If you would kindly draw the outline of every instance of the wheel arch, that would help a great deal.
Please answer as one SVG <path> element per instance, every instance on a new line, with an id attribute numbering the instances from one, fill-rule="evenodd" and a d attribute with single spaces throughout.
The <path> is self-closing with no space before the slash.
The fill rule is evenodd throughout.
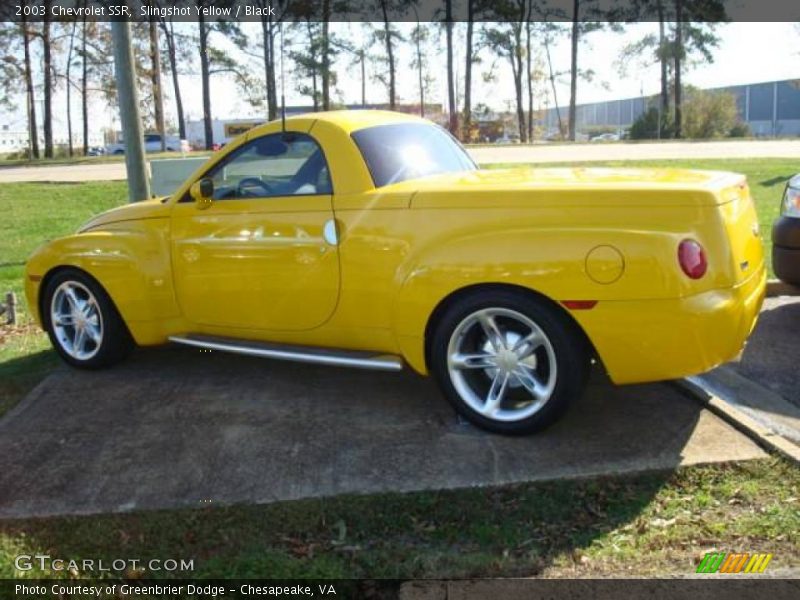
<path id="1" fill-rule="evenodd" d="M 66 271 L 76 271 L 89 279 L 100 288 L 109 300 L 122 321 L 127 326 L 124 319 L 121 315 L 118 305 L 106 287 L 91 273 L 79 266 L 66 264 L 62 264 L 54 267 L 47 271 L 41 280 L 37 302 L 37 309 L 39 312 L 40 322 L 44 325 L 44 319 L 46 312 L 46 307 L 44 306 L 46 291 L 52 279 L 60 273 Z"/>
<path id="2" fill-rule="evenodd" d="M 538 291 L 521 285 L 504 283 L 475 283 L 457 289 L 449 293 L 438 302 L 429 316 L 424 331 L 424 352 L 425 366 L 430 372 L 431 362 L 431 344 L 435 328 L 449 309 L 464 298 L 477 293 L 492 291 L 497 291 L 517 293 L 537 302 L 547 305 L 559 314 L 584 343 L 588 354 L 599 361 L 599 355 L 589 337 L 583 328 L 566 308 L 558 302 Z"/>

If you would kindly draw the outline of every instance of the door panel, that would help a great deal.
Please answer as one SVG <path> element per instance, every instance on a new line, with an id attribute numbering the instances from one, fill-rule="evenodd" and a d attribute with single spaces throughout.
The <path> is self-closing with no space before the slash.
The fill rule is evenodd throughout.
<path id="1" fill-rule="evenodd" d="M 339 293 L 339 269 L 337 240 L 329 235 L 330 243 L 324 239 L 324 227 L 333 220 L 331 181 L 325 156 L 317 141 L 306 132 L 290 131 L 254 137 L 234 146 L 202 176 L 213 191 L 213 200 L 208 204 L 196 205 L 188 196 L 173 205 L 171 229 L 173 274 L 178 300 L 185 317 L 201 330 L 203 326 L 269 330 L 308 330 L 322 325 L 335 311 Z"/>
<path id="2" fill-rule="evenodd" d="M 172 257 L 175 286 L 179 303 L 187 319 L 199 325 L 276 330 L 308 330 L 322 325 L 335 311 L 339 292 L 338 249 L 323 238 L 325 223 L 333 219 L 330 195 L 216 201 L 206 210 L 199 210 L 194 203 L 179 203 L 174 206 L 172 216 Z"/>

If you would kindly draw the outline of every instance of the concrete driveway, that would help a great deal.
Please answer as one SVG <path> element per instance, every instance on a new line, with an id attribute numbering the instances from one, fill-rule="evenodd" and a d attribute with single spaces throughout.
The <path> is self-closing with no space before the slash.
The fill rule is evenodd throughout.
<path id="1" fill-rule="evenodd" d="M 518 439 L 486 434 L 460 422 L 430 381 L 408 372 L 389 374 L 304 365 L 170 347 L 140 351 L 120 367 L 100 372 L 79 372 L 63 367 L 45 380 L 15 409 L 0 422 L 0 518 L 266 502 L 340 494 L 449 488 L 671 468 L 684 464 L 751 459 L 765 454 L 750 440 L 666 384 L 617 388 L 601 382 L 593 383 L 582 400 L 561 423 L 538 435 Z"/>
<path id="2" fill-rule="evenodd" d="M 739 140 L 735 141 L 706 141 L 688 142 L 682 141 L 651 143 L 593 143 L 478 146 L 470 147 L 469 152 L 478 164 L 505 163 L 541 163 L 622 160 L 651 160 L 719 158 L 795 158 L 800 155 L 800 140 L 769 140 L 765 141 Z M 52 165 L 29 167 L 0 167 L 0 182 L 78 182 L 100 180 L 121 180 L 126 178 L 125 163 L 121 162 L 111 162 L 83 163 L 75 165 Z"/>

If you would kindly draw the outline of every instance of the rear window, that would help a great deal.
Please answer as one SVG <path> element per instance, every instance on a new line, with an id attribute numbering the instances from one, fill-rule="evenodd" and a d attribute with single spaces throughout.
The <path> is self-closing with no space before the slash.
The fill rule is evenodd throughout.
<path id="1" fill-rule="evenodd" d="M 444 173 L 476 170 L 476 166 L 463 148 L 447 131 L 436 125 L 420 123 L 403 123 L 370 127 L 351 133 L 369 169 L 375 186 L 380 187 L 396 182 Z"/>

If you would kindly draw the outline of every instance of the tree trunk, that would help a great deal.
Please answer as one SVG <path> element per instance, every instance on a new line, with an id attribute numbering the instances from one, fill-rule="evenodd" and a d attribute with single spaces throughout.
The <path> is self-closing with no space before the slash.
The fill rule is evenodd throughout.
<path id="1" fill-rule="evenodd" d="M 453 31 L 452 8 L 452 0 L 446 0 L 446 24 L 447 68 L 448 100 L 449 122 L 449 130 L 454 135 L 458 135 L 458 123 L 455 93 L 454 75 L 453 52 Z"/>
<path id="2" fill-rule="evenodd" d="M 662 0 L 657 0 L 657 8 L 659 24 L 659 54 L 660 66 L 661 88 L 660 96 L 661 110 L 660 114 L 665 115 L 669 108 L 669 93 L 668 70 L 666 48 L 665 29 L 664 14 Z M 662 125 L 659 122 L 659 131 Z"/>
<path id="3" fill-rule="evenodd" d="M 163 98 L 160 54 L 157 23 L 154 21 L 149 21 L 149 34 L 151 66 L 151 77 L 153 92 L 155 120 L 156 128 L 161 138 L 161 152 L 166 151 L 166 136 L 163 103 Z"/>
<path id="4" fill-rule="evenodd" d="M 86 40 L 87 38 L 87 21 L 84 15 L 82 26 L 82 71 L 81 92 L 82 114 L 82 127 L 83 149 L 83 155 L 87 157 L 89 148 L 88 117 L 88 69 L 87 46 Z"/>
<path id="5" fill-rule="evenodd" d="M 386 0 L 381 0 L 381 6 L 384 25 L 385 41 L 389 71 L 389 106 L 390 110 L 395 110 L 396 106 L 396 79 L 394 55 L 390 22 L 388 19 Z"/>
<path id="6" fill-rule="evenodd" d="M 262 33 L 265 75 L 266 99 L 268 120 L 274 120 L 277 115 L 277 103 L 275 100 L 274 60 L 272 52 L 272 27 L 271 16 L 262 16 L 261 20 L 262 28 Z"/>
<path id="7" fill-rule="evenodd" d="M 554 104 L 558 121 L 559 135 L 563 135 L 564 129 L 557 97 L 557 89 L 555 81 L 555 75 L 553 70 L 549 46 L 549 41 L 546 36 L 544 42 L 548 66 L 549 78 L 553 94 Z"/>
<path id="8" fill-rule="evenodd" d="M 161 24 L 167 46 L 168 56 L 175 98 L 179 133 L 179 139 L 186 139 L 186 133 L 183 108 L 178 72 L 174 32 L 172 20 L 167 28 L 166 22 L 162 20 Z"/>
<path id="9" fill-rule="evenodd" d="M 424 118 L 425 114 L 425 104 L 423 72 L 423 67 L 421 47 L 421 26 L 419 20 L 417 20 L 416 43 L 417 64 L 418 70 L 418 79 L 420 103 L 420 116 Z"/>
<path id="10" fill-rule="evenodd" d="M 526 30 L 526 73 L 528 100 L 527 128 L 527 134 L 528 142 L 533 141 L 533 86 L 531 74 L 532 68 L 531 43 L 531 16 L 533 1 L 527 0 Z"/>
<path id="11" fill-rule="evenodd" d="M 52 64 L 50 30 L 51 26 L 50 13 L 50 1 L 45 2 L 46 11 L 43 18 L 42 29 L 43 59 L 44 106 L 43 128 L 44 130 L 44 154 L 45 158 L 53 158 L 54 154 L 53 143 L 52 120 Z"/>
<path id="12" fill-rule="evenodd" d="M 569 140 L 575 141 L 576 137 L 576 107 L 577 85 L 578 48 L 579 42 L 579 16 L 580 0 L 573 0 L 572 30 L 571 43 L 571 62 L 570 85 L 570 93 L 569 116 L 568 125 L 569 129 L 568 136 Z"/>
<path id="13" fill-rule="evenodd" d="M 28 125 L 30 150 L 33 158 L 39 159 L 40 155 L 36 117 L 36 107 L 32 72 L 30 48 L 30 42 L 27 19 L 23 14 L 22 19 L 22 27 L 24 50 L 25 76 L 27 98 L 29 110 Z"/>
<path id="14" fill-rule="evenodd" d="M 464 96 L 463 127 L 462 140 L 469 142 L 471 138 L 471 86 L 473 59 L 473 48 L 474 8 L 474 0 L 468 0 L 467 9 L 466 48 L 466 54 L 464 84 Z"/>
<path id="15" fill-rule="evenodd" d="M 675 56 L 675 72 L 674 76 L 675 90 L 675 99 L 674 124 L 675 138 L 682 138 L 682 100 L 681 77 L 681 63 L 683 55 L 683 25 L 682 21 L 683 15 L 683 0 L 676 0 L 675 4 L 676 8 Z"/>
<path id="16" fill-rule="evenodd" d="M 330 5 L 330 0 L 323 0 L 322 45 L 322 72 L 321 76 L 322 82 L 322 108 L 325 112 L 330 110 L 330 54 L 329 25 L 331 8 Z"/>
<path id="17" fill-rule="evenodd" d="M 523 143 L 527 141 L 524 106 L 523 101 L 523 86 L 522 77 L 523 65 L 522 56 L 521 23 L 514 24 L 515 30 L 515 49 L 511 57 L 515 88 L 516 101 L 518 125 L 520 140 Z"/>
<path id="18" fill-rule="evenodd" d="M 211 113 L 209 59 L 207 54 L 208 28 L 205 22 L 204 17 L 201 12 L 198 16 L 201 68 L 202 97 L 204 129 L 205 147 L 207 150 L 211 150 L 213 146 L 213 133 Z"/>
<path id="19" fill-rule="evenodd" d="M 268 31 L 269 61 L 267 66 L 269 106 L 268 118 L 272 120 L 276 119 L 278 112 L 277 89 L 275 63 L 275 49 L 274 45 L 275 35 L 275 27 L 271 15 L 268 19 Z"/>
<path id="20" fill-rule="evenodd" d="M 360 56 L 361 76 L 361 100 L 362 108 L 366 108 L 366 69 L 365 65 L 366 61 L 366 53 L 362 48 Z"/>
<path id="21" fill-rule="evenodd" d="M 73 21 L 70 37 L 70 41 L 67 56 L 65 72 L 66 80 L 66 114 L 68 137 L 68 157 L 73 157 L 74 152 L 72 136 L 71 100 L 71 68 L 75 33 L 77 25 L 77 21 Z"/>

